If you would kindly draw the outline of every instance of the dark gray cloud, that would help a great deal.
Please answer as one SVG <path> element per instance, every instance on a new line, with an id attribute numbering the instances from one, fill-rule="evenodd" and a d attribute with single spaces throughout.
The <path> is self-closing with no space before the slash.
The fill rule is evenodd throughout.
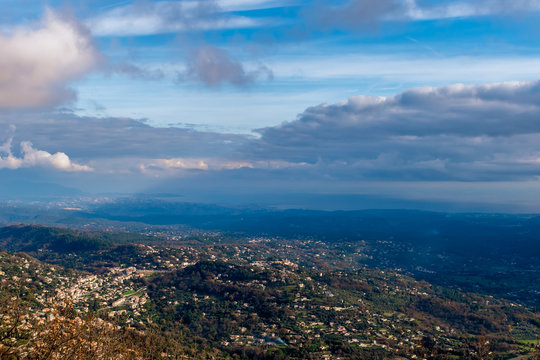
<path id="1" fill-rule="evenodd" d="M 106 160 L 129 158 L 138 159 L 148 159 L 175 157 L 211 157 L 218 153 L 224 156 L 230 156 L 237 146 L 243 144 L 248 141 L 248 137 L 241 135 L 212 133 L 179 128 L 157 128 L 149 126 L 142 121 L 128 118 L 104 118 L 82 117 L 67 113 L 9 113 L 3 112 L 0 116 L 0 129 L 10 129 L 10 125 L 16 125 L 16 131 L 6 130 L 3 141 L 13 136 L 13 142 L 30 141 L 38 148 L 53 152 L 65 152 L 71 157 L 82 160 L 99 162 Z"/>
<path id="2" fill-rule="evenodd" d="M 238 86 L 245 86 L 250 84 L 260 77 L 265 77 L 270 80 L 273 76 L 272 71 L 267 67 L 261 64 L 257 69 L 251 70 L 246 70 L 241 62 L 234 60 L 226 51 L 210 45 L 206 45 L 196 48 L 188 53 L 187 62 L 187 69 L 185 73 L 179 74 L 179 81 L 190 80 L 200 81 L 206 85 L 215 87 L 226 83 Z"/>
<path id="3" fill-rule="evenodd" d="M 538 82 L 530 83 L 511 83 L 484 85 L 456 85 L 437 88 L 425 88 L 409 90 L 390 98 L 354 97 L 345 102 L 332 105 L 321 105 L 309 108 L 294 121 L 284 123 L 278 126 L 258 130 L 262 138 L 251 144 L 250 153 L 262 158 L 278 159 L 294 163 L 307 163 L 320 170 L 322 176 L 339 179 L 360 180 L 364 179 L 438 181 L 442 180 L 491 181 L 533 179 L 540 175 L 540 86 Z"/>
<path id="4" fill-rule="evenodd" d="M 299 116 L 298 120 L 259 131 L 264 135 L 275 133 L 302 134 L 297 136 L 330 137 L 336 136 L 335 132 L 320 131 L 326 127 L 331 126 L 338 130 L 355 129 L 353 133 L 344 132 L 339 134 L 339 140 L 345 136 L 353 137 L 396 136 L 454 135 L 461 136 L 505 136 L 527 134 L 540 131 L 538 116 L 540 109 L 540 82 L 508 83 L 481 85 L 466 85 L 460 84 L 441 87 L 428 87 L 408 90 L 389 98 L 360 96 L 350 98 L 342 103 L 331 105 L 321 105 L 309 108 Z"/>

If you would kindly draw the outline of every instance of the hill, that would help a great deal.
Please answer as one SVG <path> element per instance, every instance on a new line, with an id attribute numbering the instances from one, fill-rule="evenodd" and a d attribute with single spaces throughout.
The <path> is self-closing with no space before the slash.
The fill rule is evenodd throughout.
<path id="1" fill-rule="evenodd" d="M 484 359 L 487 354 L 508 358 L 523 355 L 534 356 L 534 340 L 540 332 L 540 318 L 525 306 L 499 298 L 434 285 L 391 270 L 351 266 L 366 258 L 361 249 L 306 239 L 287 240 L 267 238 L 189 237 L 171 246 L 157 241 L 133 243 L 108 241 L 116 235 L 72 231 L 43 227 L 14 226 L 0 229 L 2 243 L 16 249 L 29 248 L 46 262 L 41 262 L 24 254 L 0 253 L 0 270 L 4 278 L 0 292 L 5 298 L 16 296 L 20 305 L 38 322 L 45 309 L 56 309 L 58 304 L 71 304 L 69 323 L 86 323 L 88 329 L 99 325 L 84 319 L 96 318 L 125 330 L 122 334 L 106 333 L 118 339 L 115 348 L 164 353 L 165 357 L 186 356 L 192 358 L 208 356 L 221 359 L 319 359 L 324 357 L 348 359 L 367 359 L 403 357 Z M 51 245 L 67 239 L 74 244 L 97 240 L 96 246 L 75 246 L 68 252 Z M 20 343 L 10 349 L 23 351 L 28 343 L 23 336 Z M 39 334 L 41 327 L 30 328 L 22 323 L 31 334 Z M 14 309 L 5 306 L 0 312 L 9 313 Z M 66 311 L 63 305 L 56 311 Z"/>

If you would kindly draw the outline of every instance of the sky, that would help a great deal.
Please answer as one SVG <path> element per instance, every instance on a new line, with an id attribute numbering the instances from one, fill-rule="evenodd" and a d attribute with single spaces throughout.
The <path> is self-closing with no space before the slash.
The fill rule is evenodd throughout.
<path id="1" fill-rule="evenodd" d="M 540 0 L 336 0 L 252 0 L 112 1 L 0 0 L 0 183 L 4 196 L 42 193 L 95 195 L 104 194 L 176 194 L 193 201 L 330 209 L 415 208 L 456 211 L 540 212 Z"/>

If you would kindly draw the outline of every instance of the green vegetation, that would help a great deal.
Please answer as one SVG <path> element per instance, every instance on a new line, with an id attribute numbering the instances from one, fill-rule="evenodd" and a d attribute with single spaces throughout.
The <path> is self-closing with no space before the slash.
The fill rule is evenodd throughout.
<path id="1" fill-rule="evenodd" d="M 25 254 L 0 253 L 0 271 L 3 279 L 0 296 L 17 299 L 15 308 L 6 306 L 0 310 L 0 331 L 20 322 L 16 336 L 4 339 L 0 348 L 14 358 L 24 358 L 25 353 L 39 354 L 44 345 L 30 341 L 48 328 L 77 326 L 81 336 L 70 340 L 80 351 L 80 359 L 85 359 L 86 341 L 104 343 L 103 353 L 109 352 L 120 358 L 183 358 L 248 359 L 320 359 L 326 357 L 348 359 L 381 359 L 398 357 L 483 359 L 490 358 L 534 357 L 538 349 L 534 339 L 540 334 L 540 317 L 525 306 L 498 298 L 434 285 L 394 271 L 359 266 L 365 258 L 365 244 L 336 246 L 312 239 L 286 239 L 229 237 L 213 242 L 214 236 L 193 236 L 172 246 L 153 237 L 151 241 L 133 243 L 115 242 L 110 235 L 48 228 L 20 226 L 0 229 L 0 239 L 6 248 L 26 249 L 42 261 Z M 61 323 L 50 322 L 45 314 L 51 311 L 65 312 L 66 305 L 72 308 Z M 17 318 L 14 313 L 28 313 L 30 318 Z M 94 333 L 106 341 L 97 340 Z"/>

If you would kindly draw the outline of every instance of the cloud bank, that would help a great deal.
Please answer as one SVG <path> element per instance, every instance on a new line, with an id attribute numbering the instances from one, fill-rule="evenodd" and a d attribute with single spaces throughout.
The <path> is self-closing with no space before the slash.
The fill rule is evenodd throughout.
<path id="1" fill-rule="evenodd" d="M 331 105 L 321 105 L 309 108 L 294 121 L 259 130 L 262 138 L 252 144 L 249 152 L 259 157 L 312 164 L 320 171 L 320 176 L 343 180 L 432 181 L 485 181 L 532 180 L 540 176 L 540 149 L 537 145 L 540 141 L 540 82 L 517 82 L 482 85 L 458 85 L 412 89 L 388 98 L 359 96 L 351 98 L 344 102 Z"/>
<path id="2" fill-rule="evenodd" d="M 201 178 L 227 172 L 238 172 L 244 184 L 251 182 L 253 189 L 274 179 L 299 186 L 308 181 L 329 184 L 360 184 L 364 182 L 439 182 L 448 181 L 467 182 L 536 181 L 540 175 L 540 82 L 509 82 L 480 85 L 457 85 L 411 89 L 390 97 L 356 96 L 337 104 L 324 104 L 307 108 L 296 120 L 257 130 L 260 137 L 197 131 L 179 128 L 155 128 L 137 120 L 122 118 L 83 118 L 68 114 L 28 115 L 16 120 L 9 114 L 0 115 L 0 125 L 17 123 L 16 142 L 30 140 L 40 148 L 61 150 L 94 167 L 96 173 L 116 173 L 171 177 L 192 173 Z M 2 159 L 6 165 L 10 161 L 9 156 Z"/>
<path id="3" fill-rule="evenodd" d="M 71 100 L 75 97 L 75 92 L 67 87 L 67 83 L 84 75 L 97 67 L 100 63 L 101 57 L 88 32 L 75 22 L 52 11 L 48 10 L 40 24 L 33 28 L 16 28 L 8 33 L 0 33 L 0 94 L 0 109 L 53 106 Z"/>

